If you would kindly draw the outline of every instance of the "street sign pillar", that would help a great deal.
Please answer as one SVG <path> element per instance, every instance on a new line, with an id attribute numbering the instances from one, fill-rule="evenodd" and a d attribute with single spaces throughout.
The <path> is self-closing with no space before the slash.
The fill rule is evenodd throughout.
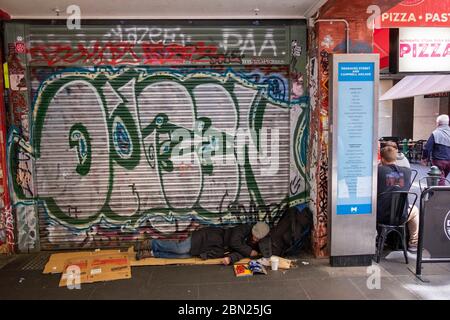
<path id="1" fill-rule="evenodd" d="M 328 189 L 329 195 L 329 210 L 330 218 L 329 233 L 330 265 L 335 266 L 360 266 L 371 265 L 376 246 L 376 230 L 377 142 L 379 62 L 379 56 L 375 54 L 333 54 L 331 58 L 330 97 L 330 116 L 329 173 L 330 181 Z"/>

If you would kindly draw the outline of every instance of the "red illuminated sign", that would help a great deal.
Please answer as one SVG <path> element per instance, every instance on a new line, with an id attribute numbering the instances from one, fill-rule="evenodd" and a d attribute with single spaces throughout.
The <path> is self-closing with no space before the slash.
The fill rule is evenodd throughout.
<path id="1" fill-rule="evenodd" d="M 399 4 L 387 11 L 382 13 L 376 24 L 377 28 L 391 28 L 414 27 L 450 27 L 450 0 L 442 0 L 438 1 L 434 0 L 406 0 L 399 3 Z"/>

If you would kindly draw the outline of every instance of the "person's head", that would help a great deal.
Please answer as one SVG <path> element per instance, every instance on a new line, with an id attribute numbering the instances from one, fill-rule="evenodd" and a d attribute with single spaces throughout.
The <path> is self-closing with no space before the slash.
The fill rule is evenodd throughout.
<path id="1" fill-rule="evenodd" d="M 386 165 L 395 163 L 397 158 L 397 149 L 396 149 L 391 146 L 387 146 L 381 149 L 381 160 L 382 164 Z"/>
<path id="2" fill-rule="evenodd" d="M 268 225 L 264 222 L 258 222 L 253 226 L 252 231 L 252 240 L 255 242 L 257 242 L 265 237 L 269 233 L 270 229 Z"/>
<path id="3" fill-rule="evenodd" d="M 437 116 L 436 122 L 437 126 L 444 125 L 449 125 L 449 116 L 444 114 Z"/>
<path id="4" fill-rule="evenodd" d="M 396 149 L 397 151 L 398 149 L 398 147 L 396 142 L 392 141 L 385 141 L 381 142 L 381 148 L 388 147 L 392 147 Z"/>

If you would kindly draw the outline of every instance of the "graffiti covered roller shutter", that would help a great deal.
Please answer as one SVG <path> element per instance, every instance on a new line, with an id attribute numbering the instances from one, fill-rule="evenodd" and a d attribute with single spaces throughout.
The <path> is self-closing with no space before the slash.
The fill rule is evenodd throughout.
<path id="1" fill-rule="evenodd" d="M 42 249 L 114 246 L 123 246 L 147 234 L 153 237 L 179 238 L 201 225 L 226 225 L 262 220 L 273 221 L 288 201 L 290 170 L 289 56 L 288 28 L 247 30 L 239 33 L 230 29 L 192 28 L 188 30 L 177 29 L 184 37 L 159 39 L 154 30 L 153 38 L 147 33 L 148 42 L 121 34 L 121 41 L 112 41 L 113 28 L 92 27 L 80 35 L 68 34 L 57 28 L 50 37 L 45 27 L 32 27 L 27 41 L 32 90 L 34 98 L 32 127 L 35 162 L 35 185 L 39 201 L 38 206 Z M 259 59 L 273 59 L 271 66 L 257 66 Z M 202 48 L 200 53 L 189 47 L 192 43 Z M 227 41 L 233 50 L 222 48 Z M 119 43 L 121 48 L 110 49 Z M 104 40 L 109 31 L 108 41 Z"/>

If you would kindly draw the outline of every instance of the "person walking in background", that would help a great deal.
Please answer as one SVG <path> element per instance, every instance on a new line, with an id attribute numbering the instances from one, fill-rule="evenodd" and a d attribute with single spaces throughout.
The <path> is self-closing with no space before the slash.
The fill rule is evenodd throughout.
<path id="1" fill-rule="evenodd" d="M 437 127 L 432 133 L 424 147 L 422 158 L 422 164 L 426 165 L 431 158 L 431 163 L 439 168 L 441 172 L 441 179 L 440 184 L 443 185 L 444 183 L 444 178 L 446 178 L 450 172 L 450 138 L 449 115 L 439 115 L 436 120 Z"/>

